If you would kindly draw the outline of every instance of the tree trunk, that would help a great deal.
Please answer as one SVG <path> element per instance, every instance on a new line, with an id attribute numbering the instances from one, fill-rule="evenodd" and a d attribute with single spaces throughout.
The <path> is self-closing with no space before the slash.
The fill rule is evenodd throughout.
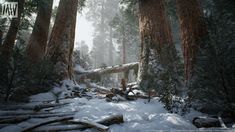
<path id="1" fill-rule="evenodd" d="M 123 30 L 122 41 L 122 64 L 125 64 L 126 62 L 126 47 L 125 34 Z"/>
<path id="2" fill-rule="evenodd" d="M 207 33 L 207 32 L 204 20 L 203 19 L 203 14 L 202 9 L 200 5 L 198 0 L 189 0 L 185 1 L 181 0 L 177 0 L 177 13 L 179 18 L 181 31 L 181 38 L 183 42 L 182 48 L 183 50 L 184 59 L 185 75 L 186 82 L 191 79 L 192 75 L 193 75 L 192 70 L 193 70 L 193 66 L 195 63 L 195 58 L 197 54 L 198 50 L 200 46 L 199 41 L 201 41 L 203 36 L 204 37 Z"/>
<path id="3" fill-rule="evenodd" d="M 72 57 L 74 46 L 75 31 L 78 0 L 60 0 L 60 1 L 56 18 L 50 39 L 49 41 L 47 55 L 56 66 L 56 70 L 57 70 L 61 80 L 66 79 L 72 79 L 73 69 L 72 61 Z"/>
<path id="4" fill-rule="evenodd" d="M 151 58 L 154 59 L 158 59 L 163 67 L 173 71 L 175 68 L 174 61 L 175 63 L 176 51 L 175 47 L 173 44 L 171 32 L 170 25 L 166 17 L 166 14 L 163 0 L 140 0 L 139 5 L 140 16 L 139 19 L 139 24 L 141 39 L 141 59 L 138 77 L 138 81 L 140 85 L 140 87 L 145 88 L 143 89 L 147 88 L 148 82 L 150 77 L 148 72 L 151 67 L 149 66 L 149 62 Z"/>
<path id="5" fill-rule="evenodd" d="M 24 7 L 25 0 L 18 0 L 18 17 L 16 18 L 12 18 L 10 26 L 5 38 L 4 42 L 3 43 L 0 47 L 0 60 L 2 72 L 0 85 L 1 84 L 5 88 L 0 90 L 4 90 L 6 94 L 5 100 L 7 101 L 9 94 L 9 92 L 11 88 L 12 82 L 12 77 L 13 79 L 14 75 L 15 74 L 11 74 L 10 78 L 9 76 L 10 62 L 11 55 L 12 57 L 15 42 L 19 28 L 21 18 Z M 14 73 L 14 69 L 13 72 Z"/>
<path id="6" fill-rule="evenodd" d="M 109 28 L 110 28 L 109 35 L 109 42 L 110 40 L 109 45 L 109 65 L 113 65 L 113 35 L 112 37 L 113 33 L 111 25 Z"/>
<path id="7" fill-rule="evenodd" d="M 126 64 L 127 60 L 126 51 L 126 39 L 125 28 L 123 24 L 122 29 L 122 64 Z M 129 70 L 128 70 L 124 72 L 123 75 L 123 80 L 124 78 L 127 82 L 128 80 Z"/>
<path id="8" fill-rule="evenodd" d="M 78 75 L 79 78 L 81 78 L 88 77 L 86 78 L 100 76 L 102 75 L 109 74 L 124 72 L 128 71 L 132 69 L 134 69 L 134 70 L 138 68 L 139 63 L 137 62 L 132 62 L 134 63 L 130 63 L 121 65 L 112 66 L 104 68 L 100 68 L 89 71 L 87 71 L 82 73 L 78 71 L 75 71 Z"/>
<path id="9" fill-rule="evenodd" d="M 2 49 L 1 48 L 2 52 L 3 53 L 1 53 L 4 60 L 6 64 L 8 63 L 10 58 L 13 51 L 14 45 L 18 31 L 19 27 L 22 14 L 24 6 L 25 0 L 18 0 L 18 17 L 16 18 L 12 18 L 10 26 L 5 38 L 5 41 L 3 42 Z"/>
<path id="10" fill-rule="evenodd" d="M 3 32 L 1 28 L 0 31 L 0 52 L 1 50 L 2 43 L 3 37 Z"/>
<path id="11" fill-rule="evenodd" d="M 52 10 L 53 0 L 42 0 L 38 2 L 38 13 L 34 26 L 33 31 L 29 40 L 29 42 L 27 46 L 27 54 L 29 58 L 32 62 L 37 62 L 43 58 L 45 54 L 45 52 L 47 45 L 47 41 L 48 37 L 49 29 L 51 14 Z"/>

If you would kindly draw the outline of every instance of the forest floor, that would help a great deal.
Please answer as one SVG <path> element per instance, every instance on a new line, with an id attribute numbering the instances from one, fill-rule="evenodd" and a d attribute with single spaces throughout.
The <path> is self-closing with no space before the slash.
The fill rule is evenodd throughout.
<path id="1" fill-rule="evenodd" d="M 103 119 L 112 116 L 118 115 L 122 115 L 124 122 L 119 124 L 118 123 L 114 123 L 108 127 L 108 131 L 113 132 L 141 132 L 148 131 L 146 132 L 160 131 L 174 131 L 205 130 L 203 129 L 198 129 L 191 123 L 193 118 L 202 115 L 201 113 L 194 111 L 184 116 L 179 115 L 170 113 L 164 109 L 164 105 L 160 102 L 158 97 L 153 97 L 149 103 L 147 99 L 139 99 L 131 101 L 117 101 L 107 102 L 105 98 L 105 94 L 101 94 L 93 91 L 88 91 L 90 92 L 86 92 L 86 96 L 73 98 L 61 99 L 59 103 L 64 105 L 59 105 L 55 107 L 47 108 L 42 108 L 38 111 L 35 111 L 35 107 L 31 110 L 31 106 L 38 106 L 42 104 L 56 104 L 54 95 L 51 92 L 38 94 L 30 97 L 30 102 L 21 106 L 25 107 L 17 107 L 20 109 L 14 110 L 0 110 L 0 119 L 9 116 L 25 117 L 29 116 L 29 118 L 16 123 L 12 123 L 2 124 L 0 127 L 0 132 L 18 132 L 26 130 L 30 128 L 36 124 L 50 120 L 53 120 L 54 116 L 50 117 L 50 115 L 58 115 L 54 113 L 59 113 L 58 116 L 72 116 L 74 120 L 85 120 L 91 122 L 97 122 L 97 120 Z M 77 131 L 80 129 L 76 129 L 77 124 L 63 124 L 56 122 L 58 123 L 51 123 L 36 127 L 30 130 L 36 131 L 57 130 L 62 130 Z M 93 132 L 100 131 L 96 128 L 89 128 L 82 130 L 88 132 Z M 22 108 L 28 108 L 26 110 Z M 17 118 L 13 120 L 15 122 Z M 1 119 L 0 122 L 1 125 Z"/>
<path id="2" fill-rule="evenodd" d="M 63 100 L 70 102 L 69 104 L 49 112 L 55 112 L 66 113 L 70 111 L 78 111 L 74 113 L 74 119 L 85 119 L 93 121 L 103 118 L 110 115 L 118 115 L 122 114 L 124 118 L 124 123 L 120 124 L 116 124 L 109 126 L 109 130 L 113 132 L 124 132 L 126 131 L 131 132 L 143 131 L 166 130 L 194 130 L 197 128 L 191 124 L 189 120 L 187 120 L 180 116 L 176 114 L 172 114 L 167 112 L 163 107 L 162 103 L 159 103 L 158 98 L 151 99 L 151 102 L 147 102 L 147 100 L 139 99 L 135 101 L 113 102 L 106 102 L 105 99 L 94 98 L 89 100 L 85 98 L 76 98 L 72 99 Z M 9 132 L 20 131 L 24 128 L 34 123 L 43 120 L 41 119 L 30 119 L 15 125 L 11 125 L 1 129 L 0 131 L 5 131 Z M 38 130 L 43 129 L 47 129 L 47 126 L 42 126 L 45 128 L 38 128 Z M 88 131 L 97 131 L 94 129 L 89 129 Z M 41 97 L 44 94 L 40 94 Z"/>

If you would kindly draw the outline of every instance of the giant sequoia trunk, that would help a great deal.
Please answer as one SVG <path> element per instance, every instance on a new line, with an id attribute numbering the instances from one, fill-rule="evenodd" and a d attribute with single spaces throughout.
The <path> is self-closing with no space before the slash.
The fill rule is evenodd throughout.
<path id="1" fill-rule="evenodd" d="M 3 63 L 8 63 L 10 58 L 13 51 L 14 46 L 15 42 L 19 27 L 22 13 L 23 12 L 24 4 L 25 0 L 18 0 L 18 17 L 16 18 L 12 18 L 10 26 L 5 38 L 5 39 L 1 48 L 2 52 L 1 50 L 2 59 L 6 62 Z"/>
<path id="2" fill-rule="evenodd" d="M 202 41 L 202 36 L 203 38 L 206 34 L 207 33 L 204 21 L 203 20 L 203 14 L 202 9 L 198 1 L 199 0 L 177 0 L 177 11 L 180 23 L 181 31 L 181 38 L 183 42 L 183 47 L 182 45 L 184 58 L 185 73 L 185 77 L 186 81 L 190 79 L 191 79 L 193 72 L 192 74 L 193 68 L 194 63 L 195 65 L 195 58 L 197 54 L 198 50 L 200 46 L 200 41 Z"/>
<path id="3" fill-rule="evenodd" d="M 52 10 L 53 0 L 42 0 L 38 2 L 38 13 L 34 27 L 29 42 L 27 46 L 27 54 L 29 58 L 32 62 L 37 62 L 43 58 L 44 57 L 47 44 L 48 35 L 50 22 L 51 14 Z"/>
<path id="4" fill-rule="evenodd" d="M 150 72 L 156 70 L 152 67 L 150 67 L 149 63 L 151 59 L 156 60 L 158 60 L 165 69 L 174 70 L 175 70 L 175 66 L 174 63 L 176 55 L 176 51 L 174 46 L 173 43 L 171 34 L 170 25 L 166 17 L 166 14 L 164 4 L 164 0 L 140 0 L 139 4 L 139 8 L 140 14 L 139 23 L 141 39 L 141 59 L 139 71 L 138 80 L 140 87 L 145 88 L 149 85 L 149 81 L 151 77 L 149 77 Z"/>
<path id="5" fill-rule="evenodd" d="M 72 79 L 73 70 L 72 61 L 72 57 L 74 46 L 75 31 L 76 21 L 77 12 L 78 0 L 60 0 L 60 1 L 56 18 L 52 31 L 49 42 L 48 47 L 47 55 L 51 60 L 51 61 L 55 63 L 56 67 L 56 69 L 62 80 L 63 79 Z"/>

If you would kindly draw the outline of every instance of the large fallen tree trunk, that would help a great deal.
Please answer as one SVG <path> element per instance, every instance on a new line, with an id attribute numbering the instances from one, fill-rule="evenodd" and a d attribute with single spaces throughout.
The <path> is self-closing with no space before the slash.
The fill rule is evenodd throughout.
<path id="1" fill-rule="evenodd" d="M 101 75 L 114 73 L 125 72 L 132 69 L 137 70 L 138 70 L 138 68 L 139 62 L 132 62 L 134 63 L 130 63 L 121 65 L 111 66 L 109 67 L 96 69 L 84 72 L 78 71 L 75 70 L 75 71 L 77 74 L 79 79 L 82 78 L 88 77 L 86 78 L 88 78 Z"/>

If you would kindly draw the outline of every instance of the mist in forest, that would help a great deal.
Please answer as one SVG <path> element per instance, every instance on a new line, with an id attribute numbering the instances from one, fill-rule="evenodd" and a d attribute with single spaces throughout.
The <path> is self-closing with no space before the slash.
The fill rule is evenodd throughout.
<path id="1" fill-rule="evenodd" d="M 0 49 L 0 131 L 84 131 L 111 131 L 115 132 L 124 131 L 132 132 L 141 131 L 162 131 L 166 130 L 173 131 L 202 131 L 234 131 L 235 123 L 235 0 L 230 0 L 0 0 Z M 4 3 L 17 5 L 18 14 L 15 18 L 4 12 L 7 7 Z"/>

